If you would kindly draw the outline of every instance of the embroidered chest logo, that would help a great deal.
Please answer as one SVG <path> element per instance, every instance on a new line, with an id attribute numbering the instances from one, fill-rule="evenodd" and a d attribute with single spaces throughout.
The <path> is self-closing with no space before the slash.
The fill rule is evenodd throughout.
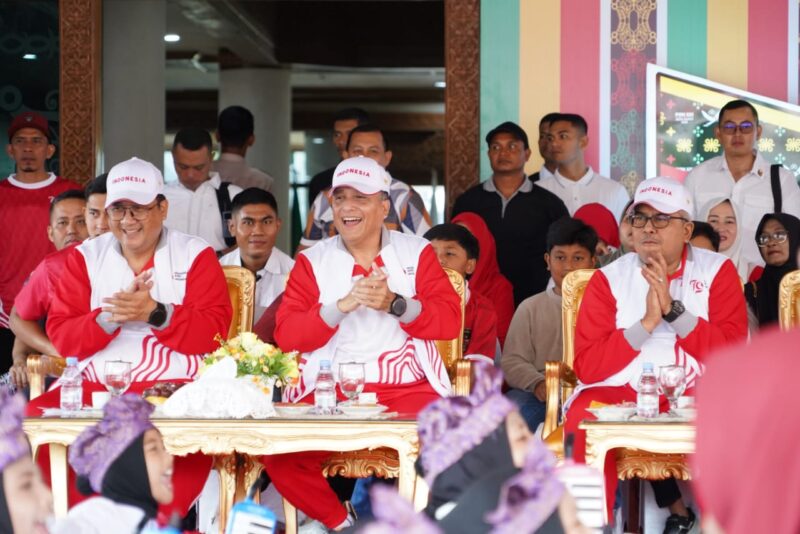
<path id="1" fill-rule="evenodd" d="M 413 266 L 406 266 L 408 267 L 404 267 L 403 270 L 406 275 L 411 276 L 415 275 L 415 267 Z"/>
<path id="2" fill-rule="evenodd" d="M 188 272 L 185 271 L 181 272 L 173 272 L 173 279 L 179 281 L 185 281 L 187 277 L 187 273 Z"/>
<path id="3" fill-rule="evenodd" d="M 690 281 L 690 286 L 695 293 L 700 293 L 708 289 L 708 286 L 706 282 L 701 280 L 694 279 Z"/>

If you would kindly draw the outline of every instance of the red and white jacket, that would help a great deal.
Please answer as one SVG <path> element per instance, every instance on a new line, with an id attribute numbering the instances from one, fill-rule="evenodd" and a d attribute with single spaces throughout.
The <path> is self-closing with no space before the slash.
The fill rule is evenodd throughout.
<path id="1" fill-rule="evenodd" d="M 321 360 L 330 360 L 335 375 L 341 361 L 359 361 L 365 363 L 367 383 L 400 384 L 427 379 L 440 395 L 450 395 L 451 386 L 446 369 L 433 340 L 457 337 L 460 329 L 460 309 L 459 299 L 441 267 L 430 244 L 417 236 L 384 230 L 382 234 L 382 248 L 375 262 L 388 274 L 388 286 L 394 292 L 420 302 L 421 308 L 418 315 L 407 323 L 387 313 L 363 307 L 344 315 L 335 308 L 337 301 L 349 293 L 355 280 L 370 274 L 355 263 L 354 259 L 337 236 L 322 241 L 298 255 L 277 314 L 276 339 L 283 350 L 297 350 L 304 353 L 300 363 L 301 379 L 297 387 L 287 388 L 286 396 L 289 401 L 297 401 L 313 391 Z M 338 323 L 331 327 L 320 314 L 324 306 L 332 310 Z"/>
<path id="2" fill-rule="evenodd" d="M 104 299 L 130 286 L 136 274 L 122 255 L 119 243 L 111 232 L 84 242 L 68 257 L 62 277 L 55 290 L 55 297 L 48 316 L 47 333 L 55 346 L 63 356 L 76 356 L 80 359 L 85 380 L 101 382 L 105 360 L 126 360 L 132 363 L 132 382 L 193 378 L 204 355 L 216 348 L 215 334 L 226 336 L 232 315 L 232 310 L 223 273 L 212 249 L 202 239 L 164 228 L 152 261 L 144 267 L 153 269 L 152 298 L 167 305 L 169 319 L 161 328 L 155 328 L 144 322 L 127 322 L 120 325 L 106 321 L 101 314 Z"/>
<path id="3" fill-rule="evenodd" d="M 678 364 L 686 367 L 688 389 L 703 371 L 702 360 L 714 349 L 725 344 L 747 339 L 747 319 L 742 287 L 735 267 L 725 256 L 686 245 L 679 270 L 668 277 L 670 295 L 684 304 L 686 311 L 672 323 L 662 321 L 650 335 L 640 324 L 646 310 L 646 297 L 649 286 L 641 273 L 642 263 L 636 253 L 629 253 L 595 273 L 588 285 L 581 304 L 575 335 L 575 371 L 580 382 L 575 394 L 590 387 L 629 385 L 636 390 L 643 362 L 653 362 L 654 366 Z"/>

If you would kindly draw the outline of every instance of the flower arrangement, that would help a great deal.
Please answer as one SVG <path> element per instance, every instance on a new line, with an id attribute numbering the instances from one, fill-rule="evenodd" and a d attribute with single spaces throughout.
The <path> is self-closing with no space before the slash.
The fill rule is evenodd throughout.
<path id="1" fill-rule="evenodd" d="M 237 365 L 237 377 L 253 376 L 255 381 L 265 378 L 275 378 L 275 386 L 294 385 L 299 378 L 299 373 L 296 352 L 285 353 L 278 348 L 259 339 L 257 335 L 251 332 L 245 332 L 227 341 L 218 334 L 214 339 L 220 343 L 220 347 L 206 357 L 204 363 L 206 368 L 227 357 L 233 358 Z"/>

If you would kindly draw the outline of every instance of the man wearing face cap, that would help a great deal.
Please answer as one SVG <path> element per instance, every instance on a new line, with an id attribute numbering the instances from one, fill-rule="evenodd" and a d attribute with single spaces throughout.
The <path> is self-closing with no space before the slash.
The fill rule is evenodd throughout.
<path id="1" fill-rule="evenodd" d="M 458 335 L 461 323 L 459 299 L 443 271 L 429 242 L 417 236 L 384 229 L 383 222 L 388 213 L 390 177 L 378 163 L 366 156 L 342 160 L 334 173 L 331 202 L 337 234 L 298 254 L 278 311 L 275 337 L 283 350 L 299 350 L 302 354 L 299 383 L 285 392 L 287 400 L 313 402 L 315 382 L 322 361 L 329 361 L 336 376 L 340 362 L 356 361 L 364 364 L 366 383 L 364 391 L 376 393 L 378 402 L 397 412 L 415 414 L 430 401 L 450 393 L 451 386 L 447 371 L 433 340 L 454 338 Z M 330 529 L 342 528 L 352 523 L 352 519 L 322 476 L 320 465 L 330 454 L 319 452 L 264 456 L 265 466 L 278 491 L 298 508 Z"/>
<path id="2" fill-rule="evenodd" d="M 47 526 L 53 512 L 52 497 L 31 457 L 31 448 L 22 427 L 24 411 L 24 400 L 20 394 L 12 395 L 5 387 L 0 387 L 0 534 L 28 533 L 37 534 L 44 534 L 48 533 Z"/>
<path id="3" fill-rule="evenodd" d="M 129 392 L 139 393 L 159 381 L 188 381 L 194 377 L 205 355 L 216 348 L 215 335 L 227 335 L 232 312 L 224 275 L 212 248 L 201 239 L 163 227 L 169 204 L 162 195 L 163 181 L 160 171 L 150 163 L 133 157 L 109 170 L 105 207 L 109 217 L 110 232 L 80 244 L 68 258 L 48 316 L 47 333 L 61 355 L 78 357 L 83 379 L 84 404 L 89 404 L 92 391 L 103 391 L 104 362 L 123 359 L 130 362 L 132 379 Z M 210 466 L 210 459 L 196 454 L 180 458 L 178 473 L 192 473 L 195 478 L 183 480 L 174 505 L 183 515 L 197 496 Z M 57 386 L 28 404 L 28 415 L 41 416 L 40 408 L 59 406 L 60 386 L 57 382 Z"/>
<path id="4" fill-rule="evenodd" d="M 745 341 L 747 333 L 747 317 L 741 285 L 735 266 L 726 256 L 689 246 L 693 225 L 694 208 L 689 193 L 682 184 L 673 179 L 660 177 L 646 180 L 637 187 L 630 217 L 636 254 L 627 254 L 596 272 L 588 284 L 582 301 L 575 332 L 575 371 L 580 383 L 566 405 L 565 435 L 575 433 L 575 460 L 585 461 L 585 432 L 577 428 L 583 419 L 596 419 L 587 410 L 593 401 L 605 404 L 636 402 L 638 381 L 645 361 L 656 367 L 675 364 L 685 367 L 687 388 L 691 388 L 703 371 L 703 362 L 711 350 L 732 342 Z M 688 531 L 694 521 L 694 513 L 685 507 L 677 486 L 671 478 L 654 485 L 657 505 L 671 510 L 664 533 L 669 534 Z M 613 454 L 606 457 L 606 493 L 609 516 L 617 481 Z M 662 399 L 661 410 L 667 410 L 666 399 Z"/>

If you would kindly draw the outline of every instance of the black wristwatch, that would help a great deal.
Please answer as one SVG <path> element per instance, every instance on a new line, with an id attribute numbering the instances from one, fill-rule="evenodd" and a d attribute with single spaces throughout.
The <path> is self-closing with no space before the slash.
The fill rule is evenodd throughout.
<path id="1" fill-rule="evenodd" d="M 407 303 L 404 297 L 397 293 L 390 305 L 388 313 L 397 317 L 402 316 L 405 312 L 407 308 Z"/>
<path id="2" fill-rule="evenodd" d="M 150 313 L 147 323 L 157 328 L 162 326 L 166 322 L 167 318 L 167 313 L 166 306 L 160 302 L 156 302 L 156 308 Z"/>
<path id="3" fill-rule="evenodd" d="M 685 310 L 683 303 L 679 300 L 672 300 L 671 307 L 668 313 L 662 316 L 662 317 L 666 322 L 671 323 L 676 320 L 679 316 L 683 314 Z"/>

